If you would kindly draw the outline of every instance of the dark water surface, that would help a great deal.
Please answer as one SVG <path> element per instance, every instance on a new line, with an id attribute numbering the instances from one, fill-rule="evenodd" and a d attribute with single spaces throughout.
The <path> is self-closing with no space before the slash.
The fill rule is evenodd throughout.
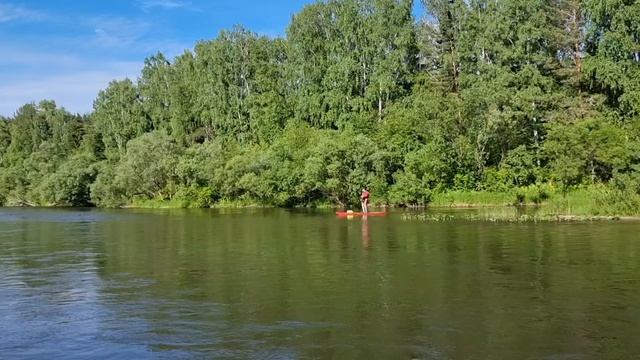
<path id="1" fill-rule="evenodd" d="M 85 358 L 365 359 L 640 359 L 640 223 L 525 223 L 519 224 L 455 221 L 443 222 L 404 221 L 398 213 L 387 217 L 351 220 L 334 218 L 331 213 L 276 210 L 200 210 L 140 211 L 0 209 L 0 358 Z"/>

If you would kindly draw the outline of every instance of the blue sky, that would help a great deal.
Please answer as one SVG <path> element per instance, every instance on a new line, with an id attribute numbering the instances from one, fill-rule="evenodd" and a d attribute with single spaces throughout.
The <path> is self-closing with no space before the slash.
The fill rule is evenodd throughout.
<path id="1" fill-rule="evenodd" d="M 72 112 L 86 113 L 90 111 L 98 91 L 106 87 L 111 80 L 128 77 L 134 79 L 138 76 L 145 58 L 159 51 L 172 58 L 191 48 L 199 40 L 214 38 L 220 30 L 240 24 L 257 33 L 272 36 L 283 35 L 292 15 L 313 0 L 190 0 L 29 0 L 0 0 L 0 115 L 11 116 L 18 107 L 28 102 L 50 99 Z"/>

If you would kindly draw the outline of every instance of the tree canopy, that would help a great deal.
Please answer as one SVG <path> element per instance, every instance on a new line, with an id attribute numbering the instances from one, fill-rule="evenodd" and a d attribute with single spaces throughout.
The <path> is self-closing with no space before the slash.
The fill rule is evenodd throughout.
<path id="1" fill-rule="evenodd" d="M 24 105 L 10 118 L 0 118 L 0 205 L 119 206 L 146 199 L 184 201 L 185 206 L 209 206 L 218 201 L 243 201 L 279 206 L 323 204 L 345 205 L 357 202 L 359 188 L 369 186 L 378 202 L 394 205 L 427 205 L 433 194 L 450 190 L 497 190 L 539 184 L 556 184 L 564 189 L 587 184 L 608 184 L 637 194 L 640 160 L 640 0 L 423 0 L 425 16 L 414 19 L 412 0 L 327 0 L 308 5 L 293 17 L 284 38 L 264 37 L 238 25 L 170 60 L 160 53 L 149 56 L 137 80 L 114 81 L 97 95 L 92 114 L 74 115 L 50 101 Z"/>

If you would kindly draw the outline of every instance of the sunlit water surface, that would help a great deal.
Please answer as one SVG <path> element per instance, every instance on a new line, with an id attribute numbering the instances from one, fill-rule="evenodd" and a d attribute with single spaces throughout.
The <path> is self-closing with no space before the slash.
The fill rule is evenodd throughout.
<path id="1" fill-rule="evenodd" d="M 173 210 L 141 211 L 0 209 L 0 358 L 112 358 L 385 359 L 640 359 L 640 223 L 498 223 L 456 220 L 443 222 L 406 221 L 399 213 L 368 219 L 338 219 L 329 212 L 270 210 Z"/>

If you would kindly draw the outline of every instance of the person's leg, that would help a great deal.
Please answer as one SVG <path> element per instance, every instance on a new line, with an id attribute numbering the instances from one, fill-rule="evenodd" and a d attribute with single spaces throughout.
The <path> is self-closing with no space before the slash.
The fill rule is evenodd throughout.
<path id="1" fill-rule="evenodd" d="M 366 199 L 364 201 L 364 212 L 367 213 L 368 213 L 368 201 L 370 200 Z"/>

